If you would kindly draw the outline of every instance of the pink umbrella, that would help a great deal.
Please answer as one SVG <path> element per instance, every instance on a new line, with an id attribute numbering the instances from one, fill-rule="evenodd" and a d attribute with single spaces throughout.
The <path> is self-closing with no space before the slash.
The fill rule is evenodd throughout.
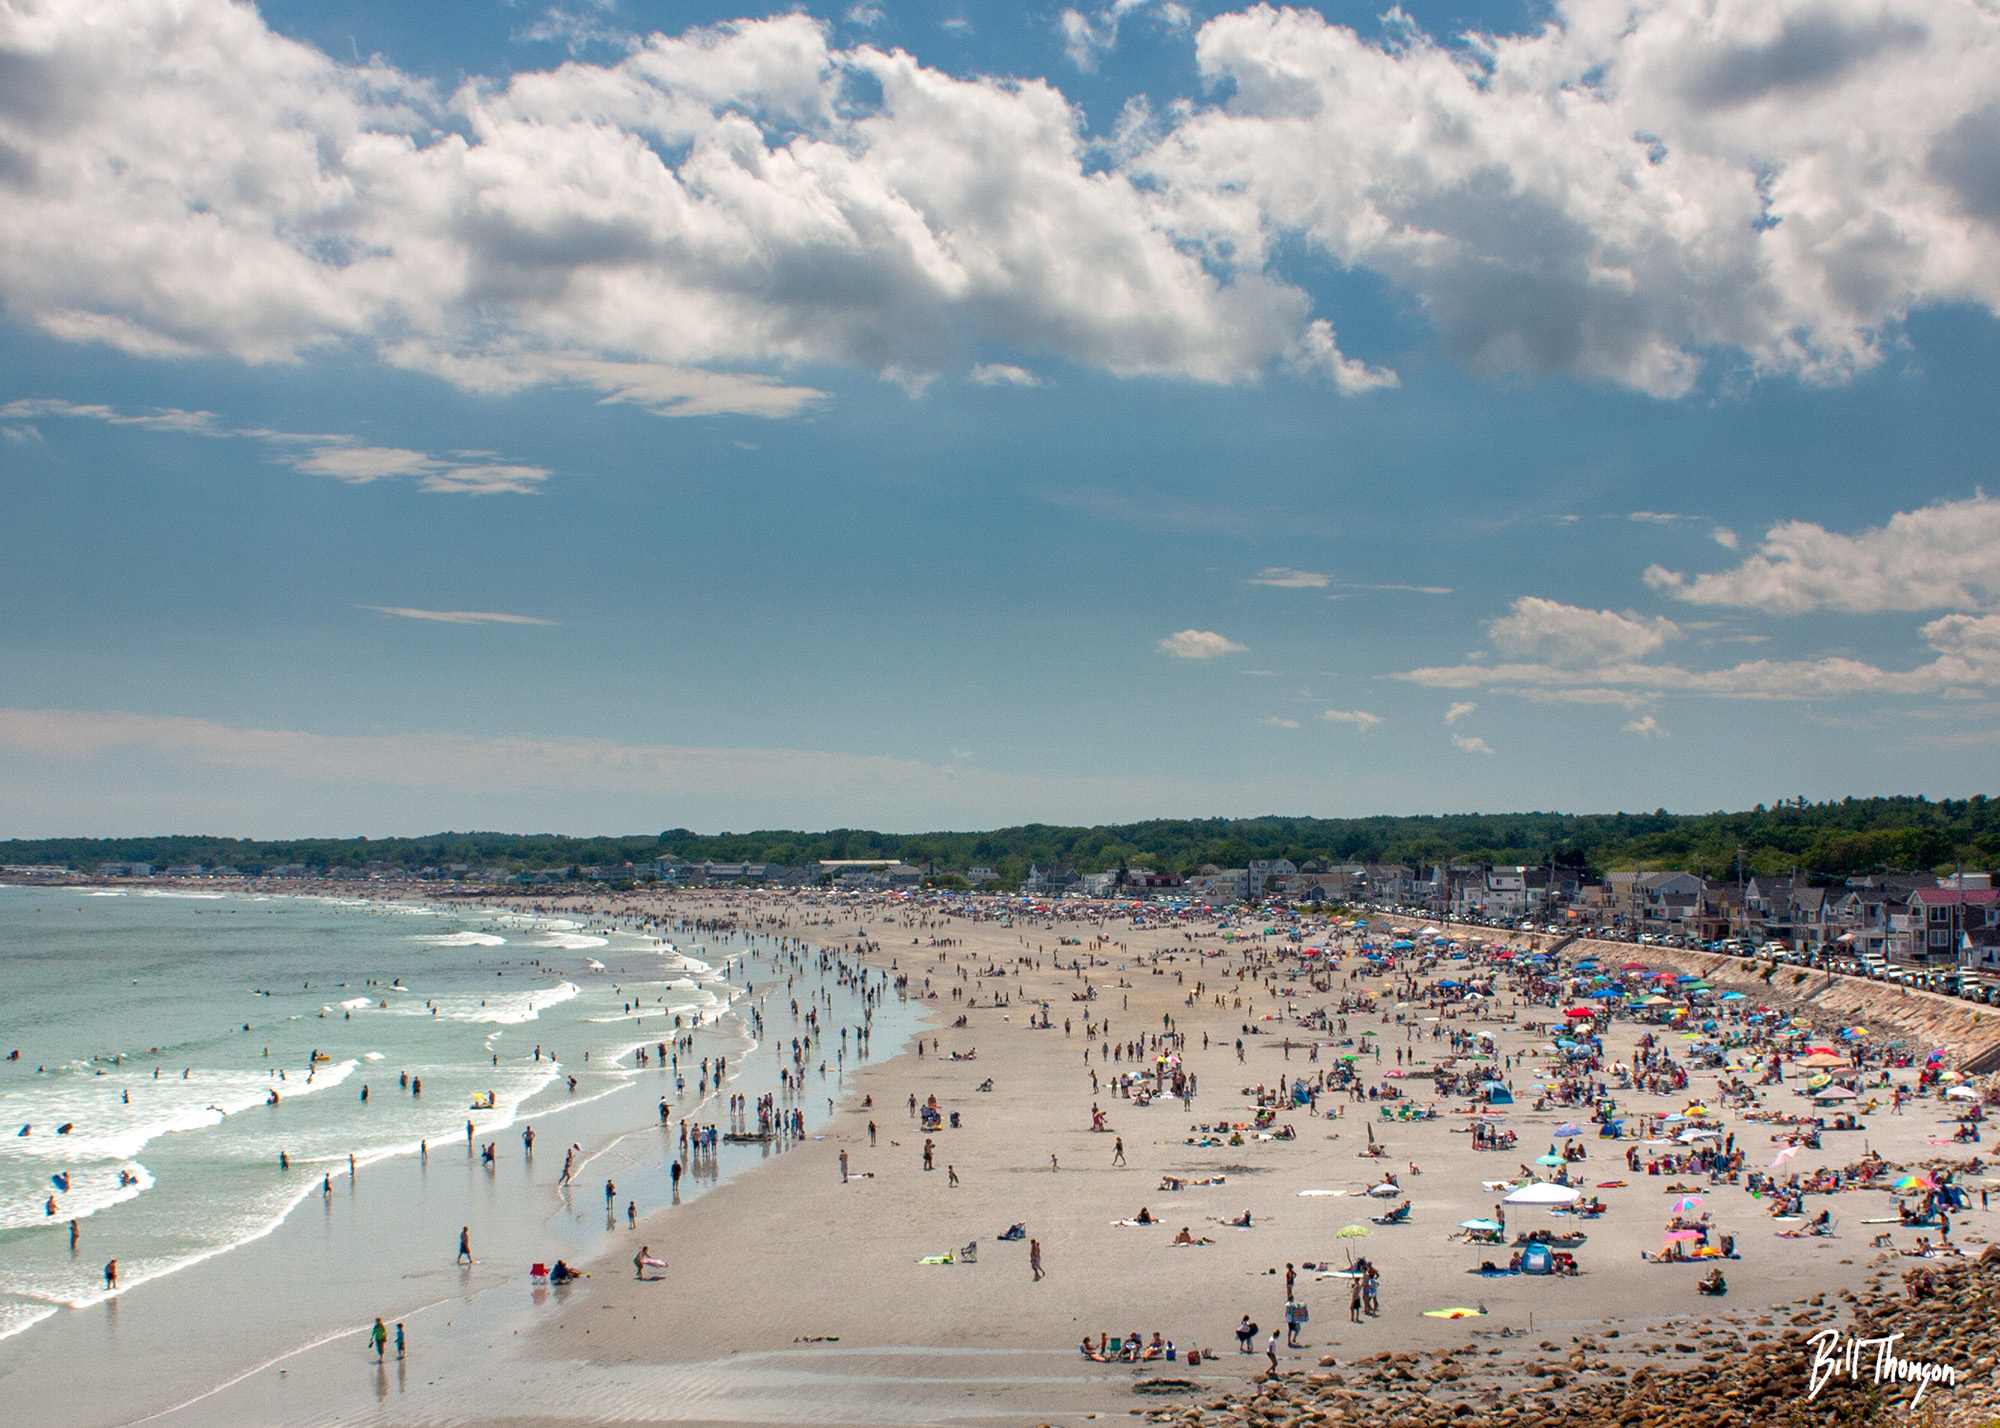
<path id="1" fill-rule="evenodd" d="M 1696 1231 L 1682 1230 L 1667 1233 L 1664 1238 L 1667 1243 L 1694 1241 L 1700 1237 Z"/>
<path id="2" fill-rule="evenodd" d="M 1770 1166 L 1775 1167 L 1794 1157 L 1800 1148 L 1796 1145 L 1787 1145 L 1779 1150 Z"/>
<path id="3" fill-rule="evenodd" d="M 1670 1207 L 1672 1212 L 1679 1213 L 1698 1208 L 1703 1202 L 1703 1197 L 1698 1195 L 1687 1195 L 1678 1200 Z"/>

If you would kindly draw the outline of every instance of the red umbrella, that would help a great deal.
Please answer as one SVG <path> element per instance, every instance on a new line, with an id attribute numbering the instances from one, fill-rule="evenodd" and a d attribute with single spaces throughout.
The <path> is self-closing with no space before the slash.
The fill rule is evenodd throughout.
<path id="1" fill-rule="evenodd" d="M 1590 1010 L 1585 1008 L 1570 1008 L 1566 1014 L 1568 1018 L 1589 1018 L 1595 1014 Z"/>

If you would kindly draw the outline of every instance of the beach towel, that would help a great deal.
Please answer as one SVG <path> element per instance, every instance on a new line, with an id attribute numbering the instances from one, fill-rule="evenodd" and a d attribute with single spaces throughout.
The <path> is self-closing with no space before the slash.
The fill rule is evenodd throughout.
<path id="1" fill-rule="evenodd" d="M 941 1255 L 930 1256 L 921 1258 L 918 1263 L 925 1265 L 947 1265 L 955 1263 L 954 1256 L 948 1252 Z"/>

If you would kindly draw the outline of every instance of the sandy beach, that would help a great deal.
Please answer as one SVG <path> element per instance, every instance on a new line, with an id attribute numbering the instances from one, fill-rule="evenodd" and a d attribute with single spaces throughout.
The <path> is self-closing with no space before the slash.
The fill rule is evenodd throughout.
<path id="1" fill-rule="evenodd" d="M 1533 1108 L 1532 1078 L 1560 1008 L 1527 1007 L 1501 983 L 1490 1002 L 1433 1007 L 1341 957 L 1315 992 L 1271 938 L 1223 939 L 1215 926 L 948 918 L 890 903 L 752 894 L 652 896 L 534 904 L 538 912 L 703 921 L 713 946 L 747 949 L 754 934 L 804 940 L 901 979 L 924 1013 L 921 1048 L 840 1064 L 838 1024 L 823 1025 L 796 1101 L 831 1115 L 800 1143 L 743 1167 L 712 1192 L 644 1214 L 595 1241 L 586 1280 L 552 1296 L 521 1273 L 414 1321 L 417 1349 L 389 1383 L 355 1334 L 262 1369 L 165 1421 L 439 1423 L 1079 1421 L 1155 1405 L 1135 1384 L 1178 1379 L 1202 1403 L 1256 1390 L 1271 1332 L 1284 1327 L 1287 1267 L 1310 1314 L 1295 1347 L 1277 1339 L 1279 1376 L 1302 1383 L 1385 1354 L 1499 1352 L 1436 1398 L 1483 1414 L 1515 1391 L 1520 1347 L 1593 1342 L 1590 1373 L 1612 1378 L 1673 1365 L 1677 1349 L 1741 1347 L 1773 1306 L 1867 1290 L 1877 1277 L 1940 1262 L 1903 1258 L 1921 1231 L 1861 1223 L 1895 1214 L 1896 1197 L 1868 1188 L 1805 1200 L 1806 1216 L 1830 1208 L 1834 1235 L 1788 1239 L 1771 1201 L 1697 1173 L 1635 1174 L 1623 1159 L 1632 1142 L 1580 1137 L 1587 1159 L 1563 1168 L 1608 1208 L 1584 1225 L 1534 1209 L 1508 1210 L 1507 1229 L 1584 1230 L 1576 1276 L 1478 1275 L 1482 1260 L 1506 1263 L 1512 1248 L 1454 1239 L 1459 1222 L 1494 1215 L 1505 1181 L 1519 1178 L 1587 1108 Z M 1981 1145 L 1945 1142 L 1949 1105 L 1930 1095 L 1790 1157 L 1783 1174 L 1844 1167 L 1870 1150 L 1894 1165 L 1951 1165 L 1973 1187 Z M 1485 1031 L 1518 1095 L 1501 1123 L 1520 1138 L 1509 1151 L 1474 1151 L 1464 1106 L 1416 1078 L 1450 1050 L 1441 1034 Z M 1253 1122 L 1257 1087 L 1320 1077 L 1366 1031 L 1358 1080 L 1441 1112 L 1421 1123 L 1383 1119 L 1383 1104 L 1329 1093 L 1276 1114 L 1290 1139 L 1224 1133 L 1221 1144 L 1193 1145 L 1194 1127 Z M 1654 1264 L 1672 1203 L 1697 1193 L 1715 1231 L 1734 1240 L 1725 1300 L 1696 1294 L 1704 1262 Z M 803 1032 L 782 989 L 758 988 L 767 1035 L 736 1072 L 770 1084 Z M 1162 1034 L 1194 1078 L 1192 1105 L 1166 1096 L 1143 1105 L 1113 1091 L 1113 1075 L 1150 1069 Z M 1665 1116 L 1714 1093 L 1718 1072 L 1699 1070 L 1675 1093 L 1617 1092 L 1622 1116 Z M 1086 1360 L 1077 1344 L 1131 1334 L 1172 1341 L 1176 1358 L 1133 1365 Z M 1782 1127 L 1719 1110 L 1715 1121 L 1758 1171 L 1773 1161 Z M 1380 1269 L 1379 1311 L 1350 1322 L 1348 1263 L 1360 1255 Z M 1644 1025 L 1616 1018 L 1604 1028 L 1605 1061 L 1628 1066 Z M 1971 1255 L 1984 1249 L 1988 1221 L 1977 1191 L 1951 1235 Z M 1769 1110 L 1808 1111 L 1795 1074 L 1760 1093 Z M 631 1259 L 643 1243 L 666 1267 L 637 1283 Z M 1239 1353 L 1235 1330 L 1245 1315 L 1259 1326 L 1254 1353 Z M 1404 1194 L 1379 1200 L 1364 1193 L 1392 1171 Z M 925 1132 L 914 1109 L 934 1098 L 942 1125 Z M 1411 1207 L 1406 1224 L 1371 1222 L 1400 1203 Z M 1317 1007 L 1331 1009 L 1325 1032 L 1299 1025 Z M 1456 1307 L 1486 1312 L 1467 1319 L 1428 1316 Z M 1332 1011 L 1367 995 L 1373 1010 Z"/>

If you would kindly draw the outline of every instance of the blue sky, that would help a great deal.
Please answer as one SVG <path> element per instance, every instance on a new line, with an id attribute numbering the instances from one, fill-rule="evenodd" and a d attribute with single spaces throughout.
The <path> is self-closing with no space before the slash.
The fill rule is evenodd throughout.
<path id="1" fill-rule="evenodd" d="M 1414 6 L 1386 25 L 1366 7 L 1048 6 L 411 5 L 77 0 L 0 18 L 0 177 L 16 195 L 0 214 L 0 836 L 171 831 L 376 834 L 474 826 L 583 832 L 844 824 L 898 829 L 1213 814 L 1739 806 L 1789 795 L 1985 792 L 2000 736 L 2000 502 L 1989 499 L 2000 344 L 2000 26 L 1973 3 L 1648 4 L 1622 29 L 1588 8 Z"/>

